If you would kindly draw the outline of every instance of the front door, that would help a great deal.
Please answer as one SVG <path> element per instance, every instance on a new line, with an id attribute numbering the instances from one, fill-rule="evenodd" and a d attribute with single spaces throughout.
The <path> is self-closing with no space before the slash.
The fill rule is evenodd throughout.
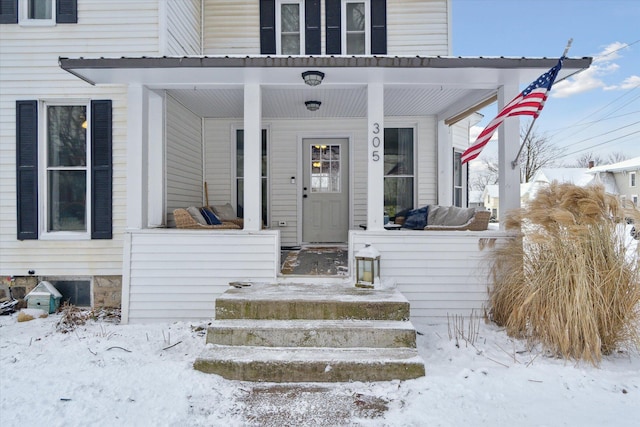
<path id="1" fill-rule="evenodd" d="M 348 139 L 303 139 L 303 202 L 302 209 L 303 221 L 302 240 L 306 243 L 343 243 L 348 241 L 349 215 L 349 204 Z"/>

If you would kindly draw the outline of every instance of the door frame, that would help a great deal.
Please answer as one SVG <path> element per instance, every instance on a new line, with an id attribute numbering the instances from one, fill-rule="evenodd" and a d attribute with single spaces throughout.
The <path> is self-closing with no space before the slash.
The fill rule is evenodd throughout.
<path id="1" fill-rule="evenodd" d="M 318 132 L 310 132 L 297 134 L 296 155 L 298 160 L 297 163 L 296 195 L 297 199 L 297 222 L 296 233 L 298 246 L 308 242 L 303 242 L 302 238 L 303 222 L 303 205 L 302 201 L 303 193 L 303 183 L 304 179 L 303 172 L 303 157 L 304 149 L 303 145 L 305 139 L 346 139 L 348 144 L 348 153 L 349 155 L 348 168 L 349 183 L 348 188 L 349 193 L 348 198 L 348 230 L 353 229 L 353 200 L 354 176 L 353 172 L 354 162 L 354 138 L 351 132 L 340 133 Z"/>

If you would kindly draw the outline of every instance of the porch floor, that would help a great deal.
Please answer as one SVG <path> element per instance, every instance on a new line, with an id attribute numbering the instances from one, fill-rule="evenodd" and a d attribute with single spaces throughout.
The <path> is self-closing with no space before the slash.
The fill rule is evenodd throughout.
<path id="1" fill-rule="evenodd" d="M 346 245 L 321 246 L 311 245 L 281 250 L 281 275 L 310 276 L 348 276 L 348 249 Z"/>

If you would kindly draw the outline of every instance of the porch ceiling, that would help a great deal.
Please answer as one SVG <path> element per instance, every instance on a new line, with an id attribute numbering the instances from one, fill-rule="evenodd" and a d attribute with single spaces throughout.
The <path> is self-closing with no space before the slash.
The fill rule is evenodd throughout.
<path id="1" fill-rule="evenodd" d="M 195 113 L 203 117 L 238 118 L 243 117 L 243 86 L 247 83 L 259 83 L 263 90 L 262 115 L 266 118 L 366 117 L 367 109 L 367 82 L 380 82 L 384 84 L 384 113 L 388 116 L 434 115 L 445 119 L 487 99 L 505 84 L 520 85 L 529 83 L 557 63 L 557 59 L 505 58 L 397 57 L 258 57 L 196 57 L 59 59 L 61 68 L 92 84 L 129 84 L 144 85 L 152 89 L 165 90 Z M 566 59 L 557 80 L 591 66 L 591 58 Z M 313 88 L 305 85 L 300 74 L 307 70 L 318 70 L 325 73 L 325 78 L 321 85 Z M 304 101 L 317 100 L 323 103 L 317 112 L 306 111 Z"/>

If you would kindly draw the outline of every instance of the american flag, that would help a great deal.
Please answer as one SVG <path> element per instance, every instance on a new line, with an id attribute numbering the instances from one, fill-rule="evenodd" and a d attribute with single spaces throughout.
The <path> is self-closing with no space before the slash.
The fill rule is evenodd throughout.
<path id="1" fill-rule="evenodd" d="M 491 138 L 497 129 L 507 117 L 523 115 L 528 115 L 537 118 L 543 108 L 549 92 L 562 66 L 563 58 L 560 58 L 557 64 L 547 72 L 543 74 L 531 84 L 502 109 L 499 113 L 487 126 L 479 135 L 474 144 L 467 149 L 462 155 L 462 163 L 468 162 L 476 158 Z"/>

